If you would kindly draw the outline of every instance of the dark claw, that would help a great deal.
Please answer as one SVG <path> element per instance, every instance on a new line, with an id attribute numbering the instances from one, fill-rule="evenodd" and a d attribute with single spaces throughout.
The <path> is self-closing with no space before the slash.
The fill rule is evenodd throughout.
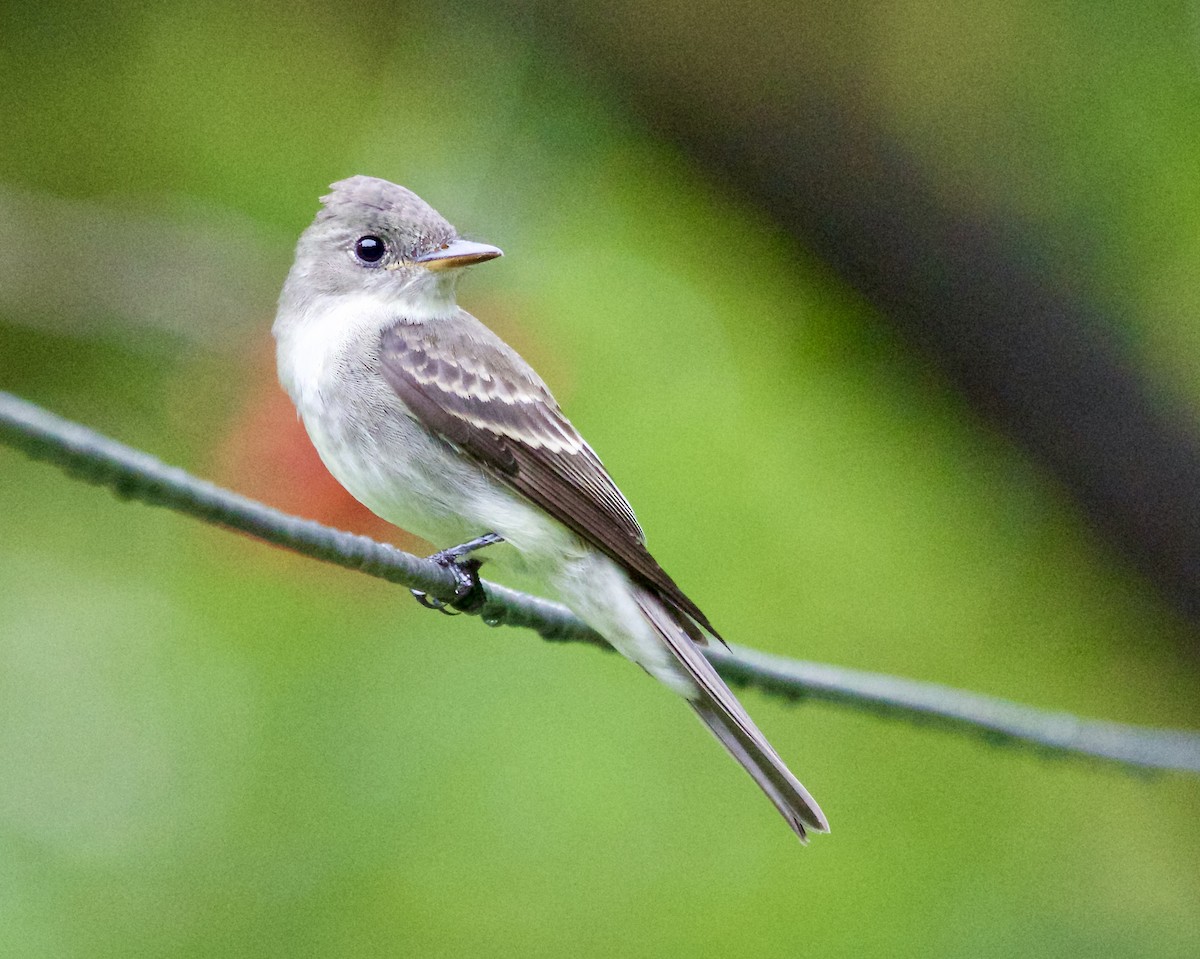
<path id="1" fill-rule="evenodd" d="M 456 615 L 460 612 L 478 613 L 485 604 L 486 599 L 478 573 L 482 560 L 467 557 L 472 551 L 504 541 L 495 532 L 485 534 L 467 543 L 436 553 L 428 558 L 453 573 L 457 581 L 454 600 L 447 602 L 429 596 L 423 591 L 414 589 L 410 590 L 415 599 L 424 607 L 437 610 L 447 615 Z"/>
<path id="2" fill-rule="evenodd" d="M 447 604 L 439 599 L 428 596 L 425 592 L 415 589 L 411 589 L 410 592 L 419 604 L 428 609 L 440 611 L 445 613 Z"/>

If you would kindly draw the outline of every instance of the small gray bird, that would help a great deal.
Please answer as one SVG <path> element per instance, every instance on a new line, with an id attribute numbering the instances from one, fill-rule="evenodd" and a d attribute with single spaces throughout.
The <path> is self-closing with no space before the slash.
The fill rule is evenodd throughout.
<path id="1" fill-rule="evenodd" d="M 301 236 L 274 323 L 279 375 L 325 465 L 351 494 L 382 518 L 447 549 L 436 558 L 459 575 L 464 602 L 473 590 L 478 561 L 463 557 L 486 545 L 490 562 L 532 578 L 626 656 L 683 697 L 731 754 L 743 765 L 803 841 L 807 830 L 828 831 L 827 821 L 813 798 L 791 773 L 698 648 L 718 634 L 701 611 L 651 557 L 633 511 L 593 451 L 563 414 L 546 385 L 520 356 L 454 300 L 461 268 L 502 255 L 498 248 L 463 240 L 446 220 L 410 190 L 380 179 L 357 176 L 334 183 L 314 221 Z"/>

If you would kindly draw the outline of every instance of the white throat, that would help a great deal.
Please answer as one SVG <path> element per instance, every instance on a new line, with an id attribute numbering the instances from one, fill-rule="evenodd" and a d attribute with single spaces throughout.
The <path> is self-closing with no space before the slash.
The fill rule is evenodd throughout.
<path id="1" fill-rule="evenodd" d="M 417 323 L 432 322 L 451 317 L 457 312 L 453 280 L 436 277 L 437 281 L 409 285 L 397 295 L 382 297 L 372 292 L 318 295 L 301 301 L 283 299 L 272 331 L 277 343 L 277 358 L 279 378 L 303 417 L 323 407 L 322 388 L 342 373 L 348 355 L 363 356 L 373 350 L 384 330 L 401 319 Z"/>

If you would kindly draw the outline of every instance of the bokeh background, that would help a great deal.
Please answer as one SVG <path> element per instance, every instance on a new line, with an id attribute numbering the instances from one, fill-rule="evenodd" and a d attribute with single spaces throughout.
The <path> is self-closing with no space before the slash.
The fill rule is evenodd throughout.
<path id="1" fill-rule="evenodd" d="M 769 651 L 943 682 L 1076 713 L 1151 725 L 1199 727 L 1200 533 L 1200 19 L 1193 4 L 702 2 L 368 4 L 68 3 L 0 6 L 0 386 L 273 505 L 423 549 L 364 514 L 322 473 L 274 379 L 269 323 L 294 241 L 330 180 L 363 171 L 412 186 L 471 236 L 501 244 L 508 256 L 473 272 L 461 297 L 537 365 L 635 505 L 657 556 L 732 640 Z M 619 658 L 423 612 L 399 589 L 101 493 L 0 448 L 0 954 L 15 956 L 1193 956 L 1200 953 L 1200 784 L 1179 775 L 1135 776 L 1093 763 L 1058 761 L 836 709 L 746 696 L 748 706 L 830 815 L 834 833 L 800 850 L 772 809 L 678 703 Z"/>

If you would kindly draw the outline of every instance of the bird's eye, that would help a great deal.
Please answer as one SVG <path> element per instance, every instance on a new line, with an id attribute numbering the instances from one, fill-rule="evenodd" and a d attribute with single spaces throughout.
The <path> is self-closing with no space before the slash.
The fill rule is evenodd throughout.
<path id="1" fill-rule="evenodd" d="M 359 260 L 365 263 L 376 263 L 384 256 L 386 249 L 383 239 L 374 235 L 368 235 L 359 238 L 355 244 L 355 254 Z"/>

